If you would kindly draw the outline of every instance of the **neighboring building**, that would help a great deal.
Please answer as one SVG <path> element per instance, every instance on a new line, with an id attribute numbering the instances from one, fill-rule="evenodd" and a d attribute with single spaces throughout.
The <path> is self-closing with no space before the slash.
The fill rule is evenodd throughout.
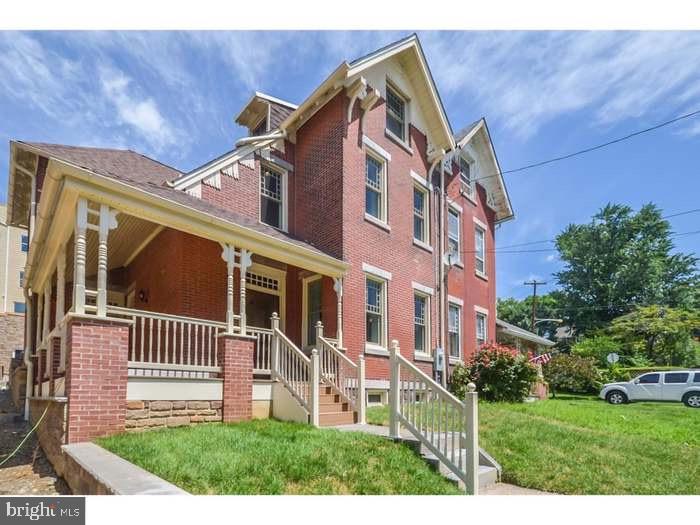
<path id="1" fill-rule="evenodd" d="M 251 132 L 236 148 L 186 174 L 136 152 L 13 141 L 11 147 L 9 200 L 10 224 L 32 230 L 25 286 L 33 293 L 28 309 L 34 397 L 67 396 L 68 442 L 158 422 L 129 414 L 154 402 L 202 401 L 224 421 L 271 414 L 292 419 L 311 418 L 309 362 L 301 353 L 320 349 L 322 375 L 356 411 L 365 404 L 357 378 L 364 359 L 367 403 L 387 401 L 391 340 L 398 340 L 403 355 L 431 374 L 436 348 L 445 348 L 451 366 L 496 337 L 494 248 L 496 225 L 514 217 L 485 120 L 481 119 L 454 135 L 417 38 L 412 36 L 352 62 L 343 62 L 300 106 L 257 92 L 235 119 Z M 353 421 L 353 417 L 330 399 L 320 414 L 320 424 Z M 86 423 L 97 408 L 105 416 L 93 425 Z M 330 342 L 318 338 L 317 322 Z"/>
<path id="2" fill-rule="evenodd" d="M 2 295 L 0 299 L 0 386 L 8 380 L 11 360 L 15 351 L 24 349 L 24 319 L 25 303 L 22 283 L 29 242 L 27 230 L 7 225 L 6 216 L 6 208 L 5 204 L 0 204 L 0 291 Z"/>
<path id="3" fill-rule="evenodd" d="M 498 343 L 510 346 L 525 352 L 529 351 L 536 355 L 542 354 L 553 347 L 556 343 L 548 339 L 521 328 L 517 326 L 506 322 L 500 319 L 496 319 L 496 339 Z"/>

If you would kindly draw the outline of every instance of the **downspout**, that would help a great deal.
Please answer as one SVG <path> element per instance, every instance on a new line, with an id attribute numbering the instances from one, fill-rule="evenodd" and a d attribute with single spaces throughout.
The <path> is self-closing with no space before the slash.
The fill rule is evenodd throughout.
<path id="1" fill-rule="evenodd" d="M 278 130 L 274 132 L 264 135 L 244 137 L 235 142 L 236 147 L 250 144 L 254 144 L 258 142 L 273 141 L 286 138 L 287 134 L 285 130 Z"/>
<path id="2" fill-rule="evenodd" d="M 24 295 L 26 308 L 25 313 L 25 344 L 23 360 L 27 370 L 26 379 L 24 417 L 25 421 L 29 421 L 29 412 L 30 398 L 33 392 L 33 363 L 31 359 L 32 342 L 31 338 L 33 332 L 32 327 L 33 305 L 28 290 L 24 288 Z"/>

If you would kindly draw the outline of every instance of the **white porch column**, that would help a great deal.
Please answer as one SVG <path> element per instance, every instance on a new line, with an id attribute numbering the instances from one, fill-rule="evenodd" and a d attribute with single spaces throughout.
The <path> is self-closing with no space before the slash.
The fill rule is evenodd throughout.
<path id="1" fill-rule="evenodd" d="M 334 289 L 336 293 L 337 299 L 337 332 L 336 337 L 338 342 L 337 343 L 337 348 L 343 348 L 343 331 L 342 327 L 343 315 L 343 282 L 342 278 L 334 278 Z"/>
<path id="2" fill-rule="evenodd" d="M 46 283 L 44 288 L 43 301 L 43 311 L 42 334 L 42 342 L 47 337 L 50 331 L 50 320 L 51 306 L 52 284 L 52 275 L 49 275 Z"/>
<path id="3" fill-rule="evenodd" d="M 240 334 L 246 334 L 247 325 L 246 310 L 246 279 L 247 269 L 252 265 L 252 253 L 244 249 L 240 249 L 240 288 L 239 286 L 240 299 L 239 303 L 240 329 Z"/>
<path id="4" fill-rule="evenodd" d="M 66 247 L 64 243 L 59 250 L 56 268 L 57 280 L 56 312 L 55 313 L 55 326 L 58 326 L 65 314 L 65 280 L 66 258 Z M 65 325 L 61 329 L 59 371 L 65 370 L 65 346 L 66 342 L 65 331 Z"/>
<path id="5" fill-rule="evenodd" d="M 226 320 L 227 324 L 227 333 L 232 334 L 234 331 L 234 312 L 233 303 L 234 285 L 233 272 L 235 264 L 235 257 L 234 248 L 228 244 L 222 244 L 222 259 L 227 263 L 227 316 Z"/>
<path id="6" fill-rule="evenodd" d="M 44 302 L 41 295 L 37 293 L 36 296 L 37 313 L 36 317 L 35 336 L 35 353 L 38 348 L 43 338 L 42 324 L 43 318 L 43 304 Z"/>
<path id="7" fill-rule="evenodd" d="M 400 439 L 400 425 L 398 415 L 400 412 L 400 367 L 398 359 L 400 352 L 399 344 L 397 340 L 392 340 L 390 347 L 390 379 L 389 402 L 389 433 L 391 438 L 395 440 Z"/>
<path id="8" fill-rule="evenodd" d="M 107 283 L 108 261 L 108 239 L 109 231 L 117 227 L 116 215 L 116 211 L 111 209 L 105 204 L 101 204 L 99 212 L 98 247 L 97 289 L 97 315 L 103 317 L 107 316 Z"/>
<path id="9" fill-rule="evenodd" d="M 24 295 L 26 307 L 25 316 L 25 334 L 24 357 L 24 362 L 27 369 L 25 392 L 24 417 L 25 421 L 29 421 L 29 409 L 30 399 L 33 394 L 34 369 L 31 354 L 34 349 L 31 333 L 33 314 L 33 298 L 29 296 L 28 289 L 24 288 Z"/>
<path id="10" fill-rule="evenodd" d="M 86 198 L 79 198 L 77 205 L 76 222 L 74 240 L 74 275 L 73 298 L 73 309 L 77 314 L 85 314 L 85 275 L 86 253 L 86 242 L 87 220 L 88 210 Z"/>

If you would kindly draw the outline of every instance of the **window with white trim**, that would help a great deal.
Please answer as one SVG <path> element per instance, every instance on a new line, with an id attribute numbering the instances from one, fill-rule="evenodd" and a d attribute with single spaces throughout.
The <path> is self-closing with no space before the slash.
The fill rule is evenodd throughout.
<path id="1" fill-rule="evenodd" d="M 394 135 L 402 141 L 407 141 L 406 118 L 406 109 L 407 103 L 406 99 L 387 83 L 386 88 L 386 128 Z"/>
<path id="2" fill-rule="evenodd" d="M 475 266 L 476 272 L 482 275 L 486 275 L 485 231 L 482 227 L 475 225 Z"/>
<path id="3" fill-rule="evenodd" d="M 377 278 L 366 276 L 366 343 L 376 346 L 385 347 L 386 345 L 385 323 L 386 301 L 386 282 Z"/>
<path id="4" fill-rule="evenodd" d="M 448 308 L 448 347 L 449 357 L 460 359 L 461 353 L 461 307 L 458 305 L 453 303 L 449 303 Z"/>
<path id="5" fill-rule="evenodd" d="M 429 224 L 428 201 L 428 194 L 427 190 L 415 184 L 413 196 L 414 239 L 427 244 L 429 239 Z"/>
<path id="6" fill-rule="evenodd" d="M 425 294 L 414 291 L 414 348 L 416 353 L 428 354 L 430 345 L 429 338 L 430 312 L 429 297 Z"/>
<path id="7" fill-rule="evenodd" d="M 279 229 L 285 229 L 285 221 L 284 212 L 285 208 L 284 197 L 284 175 L 266 165 L 261 165 L 260 194 L 260 219 L 264 223 Z"/>
<path id="8" fill-rule="evenodd" d="M 461 245 L 460 232 L 461 214 L 456 210 L 452 208 L 448 208 L 448 253 L 451 257 L 453 261 L 461 261 Z"/>
<path id="9" fill-rule="evenodd" d="M 477 346 L 480 346 L 486 342 L 487 338 L 487 318 L 486 314 L 477 311 L 476 316 L 476 334 Z"/>
<path id="10" fill-rule="evenodd" d="M 365 212 L 369 215 L 383 222 L 386 222 L 386 163 L 373 155 L 367 153 L 366 158 L 366 186 L 365 190 L 366 200 Z"/>
<path id="11" fill-rule="evenodd" d="M 28 252 L 29 244 L 29 236 L 24 234 L 22 235 L 21 236 L 21 251 L 24 252 Z"/>
<path id="12" fill-rule="evenodd" d="M 472 178 L 471 167 L 471 163 L 464 158 L 460 156 L 459 161 L 460 176 L 461 188 L 468 196 L 472 197 L 474 193 L 474 182 Z"/>

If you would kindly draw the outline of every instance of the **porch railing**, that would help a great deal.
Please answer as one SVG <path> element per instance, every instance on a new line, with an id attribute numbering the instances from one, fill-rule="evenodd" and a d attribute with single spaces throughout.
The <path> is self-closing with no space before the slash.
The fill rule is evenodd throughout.
<path id="1" fill-rule="evenodd" d="M 479 461 L 477 395 L 474 387 L 471 383 L 464 402 L 462 402 L 407 359 L 400 355 L 398 342 L 393 340 L 390 351 L 390 401 L 389 412 L 391 437 L 400 438 L 400 426 L 404 427 L 427 448 L 464 483 L 467 494 L 476 494 L 478 489 L 478 473 Z"/>
<path id="2" fill-rule="evenodd" d="M 319 355 L 321 379 L 343 397 L 358 414 L 358 423 L 365 423 L 365 386 L 364 359 L 361 355 L 357 365 L 337 348 L 337 344 L 323 336 L 323 326 L 319 320 L 316 326 L 316 339 Z"/>
<path id="3" fill-rule="evenodd" d="M 273 327 L 273 352 L 272 373 L 273 379 L 279 379 L 294 397 L 310 414 L 314 414 L 314 404 L 313 399 L 315 392 L 312 392 L 313 379 L 312 366 L 312 359 L 317 359 L 316 355 L 308 358 L 278 327 Z M 316 381 L 316 388 L 319 381 Z"/>

